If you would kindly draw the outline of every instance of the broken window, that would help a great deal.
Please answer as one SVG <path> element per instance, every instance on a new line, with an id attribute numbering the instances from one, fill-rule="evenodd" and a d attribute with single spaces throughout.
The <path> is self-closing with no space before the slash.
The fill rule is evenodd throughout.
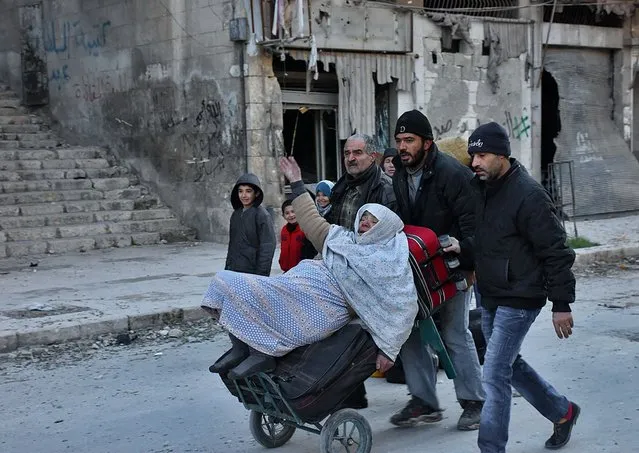
<path id="1" fill-rule="evenodd" d="M 606 12 L 606 10 L 595 6 L 573 5 L 558 4 L 553 17 L 552 12 L 552 5 L 544 6 L 544 22 L 550 22 L 552 17 L 552 22 L 557 23 L 606 27 L 615 28 L 622 28 L 624 23 L 624 16 Z"/>

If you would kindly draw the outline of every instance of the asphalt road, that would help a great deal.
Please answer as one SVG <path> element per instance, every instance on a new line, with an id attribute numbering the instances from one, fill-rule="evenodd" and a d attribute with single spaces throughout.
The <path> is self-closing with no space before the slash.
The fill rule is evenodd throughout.
<path id="1" fill-rule="evenodd" d="M 85 452 L 89 453 L 192 452 L 259 452 L 266 451 L 253 440 L 248 428 L 248 413 L 223 387 L 218 377 L 207 373 L 208 365 L 229 346 L 224 335 L 211 340 L 187 342 L 182 339 L 103 348 L 86 359 L 63 353 L 55 358 L 33 362 L 0 355 L 0 453 L 40 453 Z M 639 369 L 639 269 L 610 271 L 605 275 L 581 275 L 578 284 L 578 301 L 574 306 L 576 325 L 574 336 L 567 340 L 557 340 L 551 327 L 549 310 L 543 311 L 525 342 L 523 352 L 528 361 L 558 388 L 582 406 L 582 415 L 565 452 L 594 453 L 613 452 L 626 453 L 639 451 L 639 440 L 635 423 L 639 422 Z M 455 403 L 451 382 L 441 373 L 439 390 L 446 417 L 440 424 L 410 429 L 394 429 L 387 419 L 408 400 L 405 386 L 372 379 L 367 380 L 370 407 L 362 412 L 372 425 L 374 436 L 373 452 L 476 453 L 476 432 L 459 432 L 454 428 L 461 409 Z M 532 453 L 546 451 L 542 445 L 551 432 L 551 425 L 521 398 L 515 398 L 508 453 Z M 288 443 L 277 451 L 289 453 L 319 453 L 319 436 L 298 431 Z"/>

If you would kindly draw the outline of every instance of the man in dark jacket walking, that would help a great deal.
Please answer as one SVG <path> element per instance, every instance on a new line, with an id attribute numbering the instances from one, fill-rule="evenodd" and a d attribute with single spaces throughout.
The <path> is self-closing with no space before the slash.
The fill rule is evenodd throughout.
<path id="1" fill-rule="evenodd" d="M 354 134 L 347 139 L 345 143 L 343 153 L 346 172 L 335 184 L 331 192 L 331 209 L 325 219 L 330 223 L 353 229 L 356 214 L 360 207 L 367 203 L 376 203 L 381 204 L 394 211 L 396 210 L 396 202 L 391 178 L 386 175 L 376 163 L 376 147 L 372 137 L 365 134 Z M 358 409 L 368 407 L 365 386 L 362 382 L 343 404 L 343 406 Z"/>
<path id="2" fill-rule="evenodd" d="M 558 338 L 567 338 L 572 334 L 573 322 L 570 306 L 575 297 L 575 279 L 571 269 L 576 254 L 566 245 L 566 235 L 548 194 L 510 154 L 509 138 L 504 128 L 496 123 L 488 123 L 477 128 L 470 137 L 468 148 L 479 192 L 476 233 L 473 240 L 460 244 L 455 240 L 449 250 L 464 253 L 464 247 L 474 252 L 476 275 L 482 299 L 482 329 L 488 343 L 484 366 L 483 381 L 487 396 L 481 416 L 478 444 L 482 453 L 504 453 L 506 449 L 512 397 L 511 385 L 544 416 L 554 424 L 554 432 L 545 444 L 547 449 L 560 449 L 569 441 L 572 429 L 580 413 L 580 407 L 560 394 L 521 358 L 519 352 L 526 334 L 548 299 L 552 300 L 552 321 Z"/>
<path id="3" fill-rule="evenodd" d="M 473 236 L 475 224 L 471 182 L 473 173 L 453 157 L 439 151 L 433 141 L 432 128 L 427 118 L 419 111 L 413 110 L 403 114 L 397 121 L 395 132 L 396 147 L 399 153 L 393 162 L 396 169 L 393 181 L 398 207 L 398 213 L 405 224 L 427 227 L 439 235 L 449 234 L 467 241 Z M 457 375 L 454 381 L 457 398 L 463 410 L 457 425 L 460 430 L 478 430 L 484 395 L 481 383 L 481 370 L 469 323 L 470 291 L 460 292 L 439 310 L 441 333 L 452 359 Z M 416 424 L 438 422 L 443 418 L 436 393 L 437 369 L 428 348 L 423 346 L 418 330 L 414 330 L 402 349 L 401 356 L 407 385 L 412 397 L 407 406 L 391 418 L 391 423 L 400 426 L 411 426 Z M 460 257 L 462 269 L 472 270 L 472 260 Z"/>
<path id="4" fill-rule="evenodd" d="M 272 261 L 276 246 L 276 240 L 273 225 L 273 221 L 267 210 L 261 204 L 264 197 L 258 177 L 250 172 L 239 178 L 231 193 L 231 203 L 234 209 L 230 220 L 229 235 L 230 233 L 225 269 L 234 271 L 269 276 L 271 269 Z"/>

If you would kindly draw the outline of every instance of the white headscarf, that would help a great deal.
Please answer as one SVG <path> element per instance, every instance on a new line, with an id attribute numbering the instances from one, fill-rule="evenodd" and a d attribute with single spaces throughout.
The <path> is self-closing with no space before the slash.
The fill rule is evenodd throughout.
<path id="1" fill-rule="evenodd" d="M 365 324 L 377 345 L 390 359 L 395 360 L 402 346 L 410 334 L 418 311 L 416 290 L 408 260 L 409 254 L 407 239 L 402 231 L 404 226 L 400 218 L 388 208 L 378 204 L 366 204 L 357 211 L 353 232 L 339 226 L 332 225 L 324 245 L 323 254 L 325 263 L 335 277 L 349 304 Z M 366 210 L 378 219 L 378 223 L 368 231 L 360 235 L 356 232 L 361 218 Z"/>

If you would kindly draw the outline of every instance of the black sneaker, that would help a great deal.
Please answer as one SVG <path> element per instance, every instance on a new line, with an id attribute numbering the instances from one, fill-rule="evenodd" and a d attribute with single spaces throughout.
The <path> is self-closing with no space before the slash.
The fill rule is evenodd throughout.
<path id="1" fill-rule="evenodd" d="M 552 436 L 545 442 L 545 447 L 548 449 L 559 449 L 566 445 L 570 439 L 572 429 L 576 422 L 580 414 L 580 407 L 575 403 L 571 402 L 573 414 L 570 420 L 560 424 L 554 424 L 554 428 Z"/>
<path id="2" fill-rule="evenodd" d="M 478 401 L 462 400 L 460 403 L 463 409 L 463 411 L 459 419 L 457 426 L 458 430 L 467 431 L 475 430 L 479 429 L 481 411 L 483 406 L 483 401 Z"/>
<path id="3" fill-rule="evenodd" d="M 435 409 L 423 403 L 420 399 L 413 397 L 406 406 L 405 408 L 391 417 L 390 421 L 393 425 L 401 427 L 411 427 L 419 424 L 440 422 L 443 418 L 441 409 Z"/>

